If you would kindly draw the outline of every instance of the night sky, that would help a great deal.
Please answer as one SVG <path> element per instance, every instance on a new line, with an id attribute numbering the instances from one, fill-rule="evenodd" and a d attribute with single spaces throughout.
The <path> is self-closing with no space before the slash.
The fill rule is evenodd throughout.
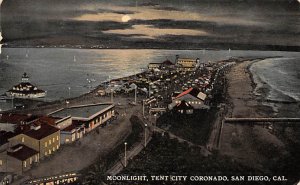
<path id="1" fill-rule="evenodd" d="M 154 0 L 150 1 L 142 0 L 61 0 L 4 0 L 1 9 L 1 23 L 3 42 L 9 47 L 25 47 L 46 46 L 71 47 L 122 48 L 152 48 L 185 49 L 211 48 L 234 49 L 260 49 L 299 50 L 300 42 L 300 3 L 295 0 L 213 0 L 206 1 L 202 0 Z"/>

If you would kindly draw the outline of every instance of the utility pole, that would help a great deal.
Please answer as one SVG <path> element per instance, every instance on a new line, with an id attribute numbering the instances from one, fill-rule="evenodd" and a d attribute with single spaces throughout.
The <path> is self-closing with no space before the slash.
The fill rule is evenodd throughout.
<path id="1" fill-rule="evenodd" d="M 137 104 L 137 86 L 135 86 L 135 104 Z"/>
<path id="2" fill-rule="evenodd" d="M 12 96 L 12 109 L 14 109 L 14 96 Z"/>
<path id="3" fill-rule="evenodd" d="M 144 132 L 145 140 L 145 148 L 147 143 L 146 140 L 146 134 L 147 124 L 145 124 L 145 129 L 144 127 L 145 133 Z"/>
<path id="4" fill-rule="evenodd" d="M 113 103 L 113 89 L 111 87 L 111 103 Z"/>
<path id="5" fill-rule="evenodd" d="M 149 99 L 151 97 L 150 88 L 150 81 L 149 84 Z"/>

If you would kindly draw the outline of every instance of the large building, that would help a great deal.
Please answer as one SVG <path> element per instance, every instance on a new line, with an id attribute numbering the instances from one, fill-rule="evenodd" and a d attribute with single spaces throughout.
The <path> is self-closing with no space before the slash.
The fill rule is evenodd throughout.
<path id="1" fill-rule="evenodd" d="M 184 106 L 189 107 L 191 106 L 194 109 L 207 109 L 210 107 L 206 105 L 205 104 L 206 98 L 206 94 L 205 94 L 201 92 L 196 88 L 191 88 L 187 90 L 178 95 L 172 99 L 172 103 L 168 105 L 169 110 L 172 110 L 175 106 L 179 106 L 184 100 L 184 105 L 183 103 L 180 107 Z"/>
<path id="2" fill-rule="evenodd" d="M 15 129 L 18 125 L 25 124 L 32 121 L 38 117 L 30 115 L 24 114 L 6 113 L 1 113 L 0 116 L 0 129 L 1 131 L 14 132 Z"/>
<path id="3" fill-rule="evenodd" d="M 32 164 L 35 163 L 39 162 L 39 152 L 25 145 L 21 144 L 17 144 L 16 146 L 10 147 L 6 153 L 6 157 L 5 155 L 6 160 L 2 160 L 2 167 L 7 169 L 3 170 L 4 171 L 9 172 L 13 172 L 19 174 L 21 174 L 31 168 Z"/>
<path id="4" fill-rule="evenodd" d="M 114 105 L 115 104 L 107 103 L 103 103 L 99 104 L 92 104 L 76 106 L 61 109 L 56 111 L 52 113 L 50 113 L 51 116 L 56 117 L 63 118 L 69 116 L 71 117 L 74 123 L 74 128 L 84 128 L 85 132 L 89 132 L 91 131 L 102 124 L 104 124 L 115 116 Z"/>
<path id="5" fill-rule="evenodd" d="M 12 172 L 16 173 L 21 174 L 25 171 L 31 168 L 32 164 L 36 162 L 39 162 L 40 158 L 43 158 L 52 154 L 60 148 L 60 130 L 53 126 L 46 123 L 41 123 L 37 120 L 32 122 L 26 127 L 20 126 L 23 128 L 23 132 L 15 133 L 12 137 L 8 139 L 8 143 L 5 145 L 7 149 L 0 153 L 0 171 L 5 172 Z"/>
<path id="6" fill-rule="evenodd" d="M 85 133 L 85 129 L 84 125 L 80 125 L 77 121 L 73 121 L 72 124 L 65 128 L 61 130 L 61 144 L 66 144 L 71 143 L 83 137 L 84 133 Z"/>
<path id="7" fill-rule="evenodd" d="M 9 139 L 9 144 L 10 146 L 14 146 L 18 144 L 22 144 L 27 146 L 39 152 L 39 158 L 43 158 L 52 154 L 57 150 L 59 149 L 60 145 L 60 130 L 57 128 L 48 124 L 44 124 L 38 125 L 32 124 L 30 130 L 23 133 L 17 135 Z"/>
<path id="8" fill-rule="evenodd" d="M 9 90 L 6 93 L 6 95 L 10 97 L 23 98 L 39 98 L 44 97 L 46 96 L 46 92 L 43 90 L 39 89 L 35 86 L 29 82 L 29 77 L 25 72 L 22 77 L 22 82 L 14 86 Z"/>
<path id="9" fill-rule="evenodd" d="M 169 60 L 168 59 L 166 60 L 161 63 L 149 63 L 148 65 L 148 69 L 150 70 L 165 69 L 169 69 L 174 68 L 174 64 Z"/>
<path id="10" fill-rule="evenodd" d="M 186 71 L 184 72 L 190 71 L 194 71 L 199 67 L 200 63 L 200 62 L 199 58 L 195 59 L 187 58 L 179 58 L 177 55 L 176 58 L 176 65 L 177 71 Z"/>
<path id="11" fill-rule="evenodd" d="M 156 70 L 161 68 L 162 63 L 149 63 L 148 65 L 148 69 L 151 70 Z"/>

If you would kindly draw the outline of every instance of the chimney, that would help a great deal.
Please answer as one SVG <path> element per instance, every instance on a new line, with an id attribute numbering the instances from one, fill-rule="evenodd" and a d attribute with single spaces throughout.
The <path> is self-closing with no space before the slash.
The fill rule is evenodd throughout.
<path id="1" fill-rule="evenodd" d="M 33 125 L 35 124 L 31 125 L 31 129 L 35 130 L 39 130 L 41 127 L 41 125 Z"/>

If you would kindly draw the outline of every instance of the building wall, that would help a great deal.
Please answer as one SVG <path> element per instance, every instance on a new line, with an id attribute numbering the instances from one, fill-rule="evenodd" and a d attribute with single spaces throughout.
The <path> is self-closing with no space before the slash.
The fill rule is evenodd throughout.
<path id="1" fill-rule="evenodd" d="M 24 161 L 22 161 L 23 169 L 23 171 L 26 171 L 30 169 L 34 163 L 40 162 L 39 161 L 39 154 L 37 154 L 29 158 Z"/>
<path id="2" fill-rule="evenodd" d="M 45 156 L 51 155 L 54 152 L 59 149 L 60 145 L 60 131 L 58 131 L 40 140 L 35 139 L 23 134 L 20 134 L 14 137 L 9 139 L 9 146 L 13 146 L 19 144 L 23 144 L 40 152 L 40 157 L 42 158 Z"/>
<path id="3" fill-rule="evenodd" d="M 176 64 L 177 68 L 177 71 L 193 71 L 197 68 L 198 64 L 197 59 L 178 59 Z"/>
<path id="4" fill-rule="evenodd" d="M 7 156 L 6 151 L 2 152 L 0 154 L 0 172 L 8 172 L 6 170 L 7 160 Z"/>
<path id="5" fill-rule="evenodd" d="M 110 109 L 105 112 L 101 114 L 100 114 L 91 120 L 87 123 L 88 127 L 86 130 L 88 131 L 86 132 L 89 132 L 96 128 L 102 124 L 103 124 L 110 119 L 115 115 L 115 113 L 114 109 Z"/>
<path id="6" fill-rule="evenodd" d="M 19 174 L 21 174 L 26 171 L 30 169 L 32 167 L 33 163 L 35 163 L 39 162 L 39 154 L 37 154 L 23 161 L 17 159 L 6 154 L 8 153 L 4 152 L 0 154 L 0 160 L 2 161 L 2 165 L 1 165 L 0 166 L 0 172 L 11 172 Z M 0 165 L 1 163 L 0 161 Z"/>
<path id="7" fill-rule="evenodd" d="M 12 172 L 17 174 L 21 174 L 23 173 L 23 169 L 22 162 L 12 157 L 7 155 L 8 154 L 4 154 L 6 155 L 5 160 L 6 162 L 2 169 L 4 173 L 5 172 Z"/>
<path id="8" fill-rule="evenodd" d="M 56 123 L 58 124 L 56 125 L 59 129 L 63 129 L 71 125 L 72 123 L 72 118 L 71 117 L 67 118 Z"/>
<path id="9" fill-rule="evenodd" d="M 172 103 L 168 105 L 168 107 L 170 110 L 179 103 L 184 100 L 185 101 L 191 105 L 194 109 L 199 109 L 203 108 L 204 104 L 205 103 L 201 100 L 195 97 L 190 95 L 191 94 L 188 94 L 183 96 L 172 100 Z"/>
<path id="10" fill-rule="evenodd" d="M 9 147 L 14 146 L 18 144 L 23 144 L 37 151 L 39 151 L 39 141 L 24 134 L 20 134 L 16 136 L 9 139 Z"/>
<path id="11" fill-rule="evenodd" d="M 82 131 L 79 129 L 75 129 L 75 131 L 71 131 L 69 132 L 65 131 L 61 131 L 61 139 L 60 143 L 62 144 L 66 144 L 71 143 L 83 137 L 84 133 L 83 129 Z"/>
<path id="12" fill-rule="evenodd" d="M 197 63 L 198 62 L 194 59 L 178 59 L 177 63 L 178 65 L 182 65 L 184 67 L 196 67 Z"/>
<path id="13" fill-rule="evenodd" d="M 9 147 L 9 143 L 5 143 L 1 145 L 0 148 L 0 153 L 7 150 Z"/>
<path id="14" fill-rule="evenodd" d="M 0 123 L 0 130 L 3 130 L 9 132 L 9 131 L 12 132 L 14 131 L 16 124 L 8 123 Z"/>
<path id="15" fill-rule="evenodd" d="M 151 62 L 148 66 L 148 69 L 151 70 L 160 68 L 161 64 L 151 64 Z"/>
<path id="16" fill-rule="evenodd" d="M 60 143 L 63 144 L 73 143 L 72 142 L 72 134 L 75 134 L 71 132 L 65 132 L 61 131 L 61 139 Z"/>
<path id="17" fill-rule="evenodd" d="M 40 153 L 40 158 L 44 158 L 46 156 L 52 155 L 54 152 L 60 148 L 60 130 L 40 140 L 40 149 L 38 150 Z"/>

